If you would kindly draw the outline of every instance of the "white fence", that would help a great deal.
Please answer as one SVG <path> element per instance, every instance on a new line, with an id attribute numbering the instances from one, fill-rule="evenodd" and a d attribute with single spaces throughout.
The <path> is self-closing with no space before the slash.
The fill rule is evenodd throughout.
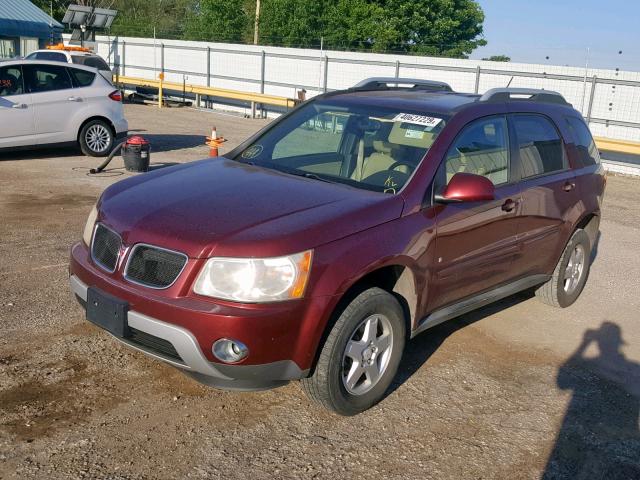
<path id="1" fill-rule="evenodd" d="M 271 94 L 294 97 L 297 90 L 305 88 L 309 97 L 324 91 L 350 87 L 365 77 L 380 76 L 421 78 L 446 81 L 457 91 L 482 93 L 490 88 L 503 86 L 540 88 L 559 91 L 588 119 L 594 135 L 623 140 L 640 141 L 640 72 L 621 71 L 534 64 L 509 63 L 400 55 L 316 50 L 232 44 L 132 38 L 126 37 L 98 37 L 96 50 L 123 75 L 144 78 L 157 78 L 157 74 L 164 70 L 166 80 Z"/>

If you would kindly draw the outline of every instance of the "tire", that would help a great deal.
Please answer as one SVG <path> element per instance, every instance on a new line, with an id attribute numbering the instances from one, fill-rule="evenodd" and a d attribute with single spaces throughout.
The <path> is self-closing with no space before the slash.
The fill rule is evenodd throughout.
<path id="1" fill-rule="evenodd" d="M 403 309 L 394 296 L 379 288 L 370 288 L 360 294 L 343 310 L 329 334 L 322 348 L 313 374 L 309 377 L 301 380 L 302 387 L 309 398 L 318 404 L 340 415 L 349 416 L 357 414 L 371 407 L 381 400 L 396 374 L 404 350 L 406 331 Z M 350 353 L 346 353 L 348 344 Z"/>
<path id="2" fill-rule="evenodd" d="M 113 130 L 109 123 L 103 120 L 97 119 L 88 122 L 81 128 L 79 135 L 79 145 L 84 155 L 95 157 L 101 157 L 106 156 L 110 153 L 114 146 L 115 139 L 115 135 Z"/>
<path id="3" fill-rule="evenodd" d="M 565 308 L 573 304 L 580 295 L 586 283 L 590 271 L 591 255 L 590 240 L 584 230 L 578 229 L 574 233 L 566 246 L 554 271 L 551 279 L 536 289 L 535 294 L 542 302 L 555 307 Z M 580 255 L 582 255 L 581 266 L 580 268 Z"/>

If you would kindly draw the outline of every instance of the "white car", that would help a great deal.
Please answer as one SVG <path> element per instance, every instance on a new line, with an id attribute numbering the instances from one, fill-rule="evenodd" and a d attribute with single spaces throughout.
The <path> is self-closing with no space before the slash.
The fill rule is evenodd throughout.
<path id="1" fill-rule="evenodd" d="M 76 47 L 62 47 L 51 48 L 40 50 L 36 50 L 24 58 L 27 60 L 36 60 L 53 61 L 81 65 L 98 69 L 103 76 L 110 81 L 112 80 L 112 70 L 104 59 L 98 55 L 93 53 L 87 49 Z"/>
<path id="2" fill-rule="evenodd" d="M 63 65 L 58 62 L 44 61 L 19 60 L 0 63 L 0 149 L 71 143 L 77 143 L 84 154 L 92 156 L 107 156 L 113 148 L 116 140 L 127 135 L 129 125 L 125 119 L 121 93 L 94 68 L 77 65 Z"/>

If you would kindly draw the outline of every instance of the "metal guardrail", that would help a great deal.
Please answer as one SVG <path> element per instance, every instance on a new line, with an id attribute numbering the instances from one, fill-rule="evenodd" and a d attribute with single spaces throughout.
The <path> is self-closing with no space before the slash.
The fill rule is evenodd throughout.
<path id="1" fill-rule="evenodd" d="M 116 85 L 124 85 L 154 87 L 159 89 L 184 92 L 190 94 L 208 96 L 268 105 L 283 107 L 288 108 L 292 108 L 297 104 L 296 100 L 289 98 L 261 93 L 249 92 L 244 92 L 236 90 L 218 88 L 164 81 L 122 76 L 117 75 L 113 77 Z"/>
<path id="2" fill-rule="evenodd" d="M 627 141 L 608 139 L 609 138 L 596 137 L 594 139 L 597 146 L 599 150 L 604 150 L 618 153 L 622 153 L 632 155 L 636 155 L 640 156 L 640 143 Z"/>

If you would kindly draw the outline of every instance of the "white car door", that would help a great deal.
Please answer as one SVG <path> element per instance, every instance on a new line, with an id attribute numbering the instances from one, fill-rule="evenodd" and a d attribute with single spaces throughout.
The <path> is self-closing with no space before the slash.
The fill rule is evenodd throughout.
<path id="1" fill-rule="evenodd" d="M 67 124 L 73 117 L 74 112 L 79 108 L 79 103 L 83 102 L 83 98 L 78 96 L 66 67 L 62 65 L 38 64 L 23 65 L 27 89 L 31 92 L 35 123 L 35 133 L 39 144 L 73 141 L 76 138 L 69 138 Z"/>
<path id="2" fill-rule="evenodd" d="M 0 67 L 0 148 L 28 145 L 32 140 L 34 132 L 34 113 L 31 100 L 31 95 L 25 91 L 22 70 L 20 65 Z"/>

